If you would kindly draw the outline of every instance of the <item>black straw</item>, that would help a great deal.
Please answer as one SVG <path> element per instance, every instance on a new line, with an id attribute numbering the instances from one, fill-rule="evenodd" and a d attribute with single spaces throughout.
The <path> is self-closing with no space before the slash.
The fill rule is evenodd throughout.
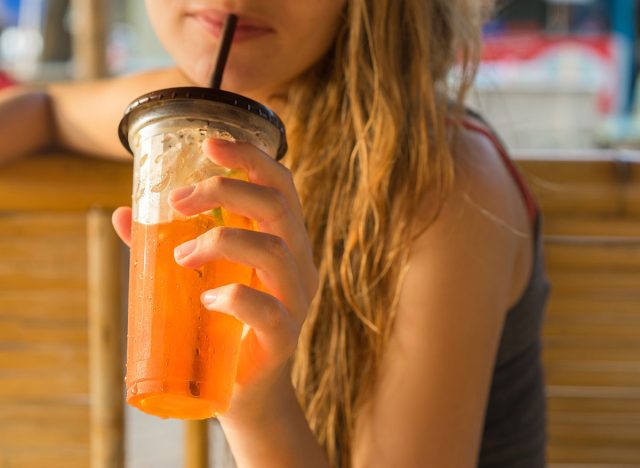
<path id="1" fill-rule="evenodd" d="M 229 14 L 225 21 L 222 34 L 222 38 L 215 63 L 215 67 L 210 84 L 211 88 L 216 89 L 220 89 L 220 87 L 229 52 L 233 39 L 233 37 L 237 23 L 237 16 L 233 14 Z"/>

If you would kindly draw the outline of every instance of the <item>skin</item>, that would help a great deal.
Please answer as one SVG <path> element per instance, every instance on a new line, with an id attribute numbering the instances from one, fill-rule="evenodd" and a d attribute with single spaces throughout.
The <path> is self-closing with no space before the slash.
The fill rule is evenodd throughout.
<path id="1" fill-rule="evenodd" d="M 286 91 L 286 85 L 325 54 L 332 42 L 344 7 L 344 0 L 305 1 L 287 0 L 263 1 L 145 0 L 152 24 L 163 45 L 190 80 L 201 86 L 208 85 L 220 39 L 217 24 L 226 13 L 236 13 L 239 17 L 236 33 L 240 38 L 233 42 L 223 78 L 222 88 L 257 98 L 261 102 L 267 102 L 275 95 Z M 251 34 L 252 29 L 254 34 L 247 39 L 247 33 Z"/>
<path id="2" fill-rule="evenodd" d="M 462 130 L 455 141 L 456 186 L 438 219 L 412 246 L 393 333 L 381 369 L 380 377 L 357 421 L 353 467 L 475 467 L 490 379 L 505 313 L 524 291 L 532 264 L 532 231 L 521 195 L 495 149 L 480 136 Z M 317 285 L 317 274 L 295 186 L 287 168 L 251 146 L 210 140 L 203 147 L 214 162 L 248 172 L 249 183 L 217 177 L 172 192 L 172 207 L 187 216 L 220 206 L 258 220 L 257 233 L 218 227 L 176 248 L 176 263 L 192 269 L 220 256 L 255 267 L 259 281 L 250 286 L 231 285 L 201 293 L 204 306 L 235 316 L 252 327 L 242 345 L 239 375 L 229 411 L 219 418 L 239 467 L 325 467 L 329 466 L 298 405 L 290 381 L 288 364 Z M 18 96 L 30 105 L 28 115 L 39 122 L 29 134 L 11 133 L 13 141 L 55 143 L 66 148 L 108 157 L 125 157 L 114 132 L 126 104 L 142 93 L 161 87 L 204 84 L 209 57 L 213 56 L 217 42 L 215 35 L 201 30 L 188 13 L 195 4 L 187 1 L 147 0 L 151 18 L 159 36 L 176 60 L 179 67 L 90 83 L 56 85 L 48 88 L 49 105 L 43 106 L 30 90 L 18 90 Z M 329 48 L 343 8 L 343 0 L 289 0 L 203 1 L 195 6 L 232 11 L 259 23 L 273 32 L 234 44 L 223 87 L 274 105 L 288 82 L 320 58 Z M 113 225 L 124 242 L 130 243 L 131 209 L 123 206 L 113 214 Z M 0 137 L 7 128 L 8 112 L 17 97 L 0 96 Z M 14 154 L 35 149 L 26 145 L 12 147 Z M 428 193 L 424 196 L 424 217 L 429 218 Z M 100 109 L 87 120 L 86 109 Z M 0 160 L 10 157 L 0 149 Z"/>

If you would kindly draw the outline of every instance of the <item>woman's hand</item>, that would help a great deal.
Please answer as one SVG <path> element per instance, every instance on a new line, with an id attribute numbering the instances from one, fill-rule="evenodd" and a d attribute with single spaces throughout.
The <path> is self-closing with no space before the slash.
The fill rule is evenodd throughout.
<path id="1" fill-rule="evenodd" d="M 224 167 L 245 170 L 249 181 L 214 176 L 195 185 L 176 189 L 170 195 L 170 201 L 174 209 L 187 217 L 222 206 L 228 211 L 255 220 L 258 232 L 228 227 L 217 227 L 175 248 L 176 263 L 188 268 L 198 268 L 210 261 L 222 258 L 253 267 L 256 273 L 252 285 L 231 284 L 203 292 L 200 299 L 206 308 L 235 316 L 251 328 L 241 346 L 237 383 L 229 410 L 224 419 L 245 418 L 274 404 L 273 398 L 280 398 L 291 392 L 281 390 L 291 385 L 287 364 L 295 348 L 300 330 L 317 287 L 317 275 L 297 193 L 289 170 L 252 145 L 212 139 L 205 142 L 204 149 L 214 162 Z M 130 241 L 131 211 L 121 207 L 114 214 L 114 227 L 125 243 Z"/>

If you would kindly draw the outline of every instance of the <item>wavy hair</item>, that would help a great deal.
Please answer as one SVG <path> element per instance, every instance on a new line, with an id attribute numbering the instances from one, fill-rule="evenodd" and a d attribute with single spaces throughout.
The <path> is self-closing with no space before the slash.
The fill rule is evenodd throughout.
<path id="1" fill-rule="evenodd" d="M 461 111 L 463 98 L 473 79 L 480 54 L 482 20 L 489 7 L 487 0 L 347 0 L 343 20 L 330 53 L 296 82 L 289 91 L 287 121 L 290 150 L 285 161 L 295 176 L 320 276 L 319 288 L 301 334 L 293 366 L 293 381 L 312 430 L 324 448 L 332 466 L 349 467 L 356 417 L 376 379 L 378 368 L 392 329 L 402 276 L 413 240 L 434 221 L 452 186 L 455 168 L 450 150 L 451 126 L 446 125 L 448 116 Z M 425 222 L 421 209 L 426 197 L 436 215 Z M 450 84 L 449 74 L 455 64 L 461 71 L 455 85 Z"/>

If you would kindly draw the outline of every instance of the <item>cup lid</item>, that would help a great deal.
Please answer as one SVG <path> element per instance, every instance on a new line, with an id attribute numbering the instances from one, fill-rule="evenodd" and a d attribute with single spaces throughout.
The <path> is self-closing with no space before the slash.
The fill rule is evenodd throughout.
<path id="1" fill-rule="evenodd" d="M 278 116 L 269 108 L 249 98 L 232 92 L 201 87 L 177 87 L 158 90 L 142 95 L 129 104 L 119 125 L 118 131 L 119 139 L 128 152 L 132 153 L 128 138 L 130 117 L 133 111 L 143 109 L 154 106 L 160 102 L 183 99 L 206 100 L 221 103 L 241 109 L 263 118 L 276 127 L 280 135 L 280 143 L 276 155 L 276 160 L 280 160 L 285 154 L 287 150 L 287 144 L 284 124 Z"/>

